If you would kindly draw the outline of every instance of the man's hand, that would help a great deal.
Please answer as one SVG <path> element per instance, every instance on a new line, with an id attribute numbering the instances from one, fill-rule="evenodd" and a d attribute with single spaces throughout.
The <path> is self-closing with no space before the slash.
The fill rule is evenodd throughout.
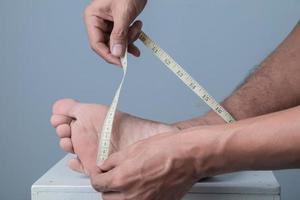
<path id="1" fill-rule="evenodd" d="M 300 168 L 300 136 L 299 132 L 300 128 L 300 106 L 294 108 L 254 118 L 243 120 L 230 124 L 211 126 L 202 126 L 185 129 L 174 134 L 174 132 L 163 133 L 138 142 L 120 151 L 113 154 L 96 170 L 91 174 L 92 185 L 98 191 L 103 192 L 103 200 L 137 199 L 142 200 L 162 199 L 167 200 L 181 199 L 184 195 L 195 182 L 201 178 L 231 172 L 245 170 L 271 170 L 287 168 Z"/>
<path id="2" fill-rule="evenodd" d="M 95 173 L 91 175 L 92 185 L 97 191 L 102 192 L 102 196 L 104 200 L 117 200 L 121 199 L 144 200 L 156 199 L 173 200 L 181 199 L 197 180 L 205 176 L 211 174 L 206 173 L 210 168 L 211 161 L 216 158 L 214 155 L 218 141 L 218 134 L 211 134 L 210 131 L 206 131 L 201 134 L 198 130 L 202 128 L 200 128 L 182 131 L 178 134 L 170 133 L 164 133 L 141 141 L 125 149 L 111 155 L 99 168 L 105 173 Z M 195 140 L 190 134 L 202 136 Z M 198 153 L 201 148 L 201 154 Z"/>
<path id="3" fill-rule="evenodd" d="M 126 45 L 128 44 L 128 51 L 134 55 L 139 57 L 140 53 L 138 48 L 132 43 L 137 40 L 142 27 L 142 21 L 135 21 L 130 27 L 130 25 L 134 20 L 140 13 L 144 8 L 147 1 L 145 0 L 93 0 L 90 5 L 89 4 L 85 10 L 84 17 L 88 33 L 91 48 L 99 55 L 108 62 L 112 64 L 121 65 L 119 57 L 124 54 Z"/>

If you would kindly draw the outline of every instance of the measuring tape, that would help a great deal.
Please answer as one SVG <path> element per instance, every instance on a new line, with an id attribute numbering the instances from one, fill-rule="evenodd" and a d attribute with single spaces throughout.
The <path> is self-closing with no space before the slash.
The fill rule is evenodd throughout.
<path id="1" fill-rule="evenodd" d="M 166 67 L 172 71 L 182 82 L 186 85 L 198 96 L 214 111 L 225 121 L 229 123 L 236 121 L 211 95 L 195 80 L 167 53 L 162 49 L 142 31 L 139 37 L 143 44 L 147 47 L 152 50 L 153 54 L 166 65 Z M 97 159 L 97 163 L 107 159 L 109 152 L 110 141 L 112 128 L 115 114 L 118 102 L 121 89 L 126 75 L 127 67 L 127 50 L 125 54 L 121 59 L 121 61 L 123 68 L 123 76 L 120 84 L 117 90 L 111 105 L 108 111 L 105 119 L 102 128 L 101 134 L 99 134 L 99 143 Z"/>
<path id="2" fill-rule="evenodd" d="M 100 134 L 99 132 L 98 138 L 99 140 L 98 144 L 97 163 L 98 163 L 107 159 L 109 153 L 109 149 L 112 129 L 114 120 L 114 118 L 118 102 L 121 89 L 126 75 L 127 69 L 127 51 L 126 49 L 125 55 L 121 58 L 121 62 L 123 69 L 123 76 L 118 88 L 116 92 L 112 102 L 111 105 L 108 110 L 102 126 L 102 130 Z"/>

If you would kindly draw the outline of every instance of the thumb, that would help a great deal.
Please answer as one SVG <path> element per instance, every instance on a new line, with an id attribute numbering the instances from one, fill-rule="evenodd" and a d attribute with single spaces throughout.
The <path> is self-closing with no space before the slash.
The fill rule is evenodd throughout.
<path id="1" fill-rule="evenodd" d="M 121 153 L 119 152 L 118 152 L 111 154 L 108 158 L 108 159 L 97 164 L 98 166 L 101 170 L 101 171 L 106 172 L 112 169 L 118 165 L 119 165 L 122 160 L 122 156 L 123 157 Z"/>
<path id="2" fill-rule="evenodd" d="M 130 22 L 129 20 L 126 20 L 126 17 L 118 17 L 114 22 L 113 30 L 112 31 L 110 37 L 110 50 L 113 55 L 117 57 L 120 57 L 124 55 L 128 39 L 128 33 Z"/>

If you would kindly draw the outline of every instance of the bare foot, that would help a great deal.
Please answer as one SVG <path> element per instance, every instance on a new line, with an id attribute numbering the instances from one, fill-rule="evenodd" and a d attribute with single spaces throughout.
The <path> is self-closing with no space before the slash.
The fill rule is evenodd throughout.
<path id="1" fill-rule="evenodd" d="M 81 159 L 73 159 L 69 161 L 69 167 L 74 170 L 79 172 L 83 172 L 87 174 L 92 171 L 97 170 L 96 163 L 96 157 L 98 145 L 98 134 L 101 129 L 108 107 L 103 105 L 81 103 L 71 99 L 63 99 L 57 101 L 53 106 L 53 113 L 51 119 L 52 126 L 56 128 L 56 132 L 60 138 L 60 144 L 61 148 L 68 152 L 74 153 Z M 111 146 L 111 153 L 123 148 L 138 141 L 163 132 L 178 131 L 177 127 L 132 116 L 128 114 L 120 112 L 117 112 L 112 133 Z"/>

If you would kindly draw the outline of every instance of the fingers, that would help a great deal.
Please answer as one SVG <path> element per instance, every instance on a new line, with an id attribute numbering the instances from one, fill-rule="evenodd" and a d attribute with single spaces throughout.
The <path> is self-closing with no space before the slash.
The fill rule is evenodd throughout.
<path id="1" fill-rule="evenodd" d="M 140 51 L 138 47 L 137 47 L 133 44 L 129 44 L 128 47 L 128 52 L 132 54 L 137 57 L 141 56 L 140 55 Z"/>
<path id="2" fill-rule="evenodd" d="M 138 20 L 139 21 L 135 21 L 131 27 L 129 28 L 128 37 L 128 52 L 132 54 L 137 57 L 141 56 L 140 55 L 140 51 L 133 43 L 138 39 L 141 32 L 142 26 L 142 22 Z"/>
<path id="3" fill-rule="evenodd" d="M 69 168 L 71 168 L 71 169 L 80 173 L 85 173 L 84 170 L 83 166 L 81 162 L 78 158 L 74 158 L 68 161 L 68 163 Z"/>
<path id="4" fill-rule="evenodd" d="M 85 14 L 85 18 L 84 18 L 88 34 L 90 45 L 93 51 L 94 51 L 109 63 L 119 65 L 121 65 L 119 58 L 116 57 L 111 54 L 108 46 L 110 33 L 112 30 L 112 22 L 109 21 L 101 18 L 87 10 L 86 10 Z"/>
<path id="5" fill-rule="evenodd" d="M 94 51 L 109 63 L 114 64 L 121 66 L 120 57 L 124 55 L 126 46 L 136 40 L 138 32 L 140 32 L 142 24 L 140 21 L 135 22 L 130 28 L 129 26 L 145 7 L 147 1 L 141 1 L 133 2 L 129 3 L 124 1 L 93 1 L 90 5 L 86 7 L 84 14 L 84 18 L 86 25 L 90 43 L 90 45 Z M 131 46 L 129 52 L 136 56 L 140 55 L 138 50 L 135 46 Z"/>
<path id="6" fill-rule="evenodd" d="M 126 27 L 118 27 L 118 23 L 116 22 L 110 37 L 111 51 L 114 56 L 119 57 L 123 55 L 124 55 L 125 50 L 127 42 L 128 44 L 128 51 L 133 54 L 133 55 L 139 57 L 140 53 L 139 49 L 133 44 L 138 38 L 141 32 L 142 26 L 142 22 L 138 20 L 137 19 L 128 29 L 126 22 L 122 22 L 124 23 Z"/>
<path id="7" fill-rule="evenodd" d="M 140 20 L 138 20 L 134 22 L 129 29 L 128 36 L 128 43 L 130 44 L 134 42 L 138 39 L 142 29 L 143 24 L 142 23 Z"/>
<path id="8" fill-rule="evenodd" d="M 128 36 L 129 26 L 131 22 L 128 16 L 124 16 L 121 14 L 116 14 L 114 19 L 114 23 L 112 31 L 110 37 L 110 50 L 115 57 L 120 57 L 124 55 L 128 40 Z"/>
<path id="9" fill-rule="evenodd" d="M 100 192 L 105 192 L 118 191 L 122 188 L 122 183 L 119 182 L 120 178 L 117 174 L 117 169 L 119 169 L 114 167 L 118 166 L 121 162 L 122 158 L 121 153 L 114 153 L 107 157 L 109 158 L 99 165 L 100 170 L 105 173 L 93 173 L 91 177 L 91 181 L 92 185 L 96 190 Z"/>
<path id="10" fill-rule="evenodd" d="M 115 175 L 114 170 L 112 170 L 104 173 L 91 174 L 91 184 L 96 191 L 101 192 L 106 192 L 119 191 L 120 188 L 116 187 L 113 180 L 115 179 L 113 178 Z"/>
<path id="11" fill-rule="evenodd" d="M 92 45 L 92 49 L 99 55 L 107 62 L 111 64 L 115 64 L 116 65 L 121 66 L 121 64 L 120 59 L 116 57 L 111 54 L 109 49 L 106 44 L 97 42 L 94 42 Z"/>
<path id="12" fill-rule="evenodd" d="M 122 159 L 122 157 L 121 153 L 117 153 L 119 152 L 115 153 L 114 153 L 109 156 L 107 160 L 106 160 L 102 163 L 98 165 L 101 170 L 101 171 L 106 172 L 112 169 L 118 165 L 119 165 Z"/>
<path id="13" fill-rule="evenodd" d="M 102 195 L 102 199 L 105 200 L 119 200 L 124 198 L 121 198 L 121 195 L 123 195 L 119 192 L 103 192 Z"/>
<path id="14" fill-rule="evenodd" d="M 137 47 L 132 44 L 135 40 L 137 40 L 142 28 L 142 21 L 135 21 L 129 28 L 130 20 L 125 17 L 118 16 L 112 21 L 107 20 L 100 17 L 100 13 L 96 13 L 87 9 L 85 13 L 85 18 L 84 18 L 87 30 L 91 48 L 94 51 L 109 63 L 121 66 L 120 56 L 124 55 L 126 44 L 130 44 L 127 50 L 135 56 L 139 56 L 140 52 Z"/>
<path id="15" fill-rule="evenodd" d="M 67 152 L 74 153 L 74 151 L 71 139 L 69 138 L 62 138 L 61 137 L 60 142 L 59 144 L 62 149 Z"/>

